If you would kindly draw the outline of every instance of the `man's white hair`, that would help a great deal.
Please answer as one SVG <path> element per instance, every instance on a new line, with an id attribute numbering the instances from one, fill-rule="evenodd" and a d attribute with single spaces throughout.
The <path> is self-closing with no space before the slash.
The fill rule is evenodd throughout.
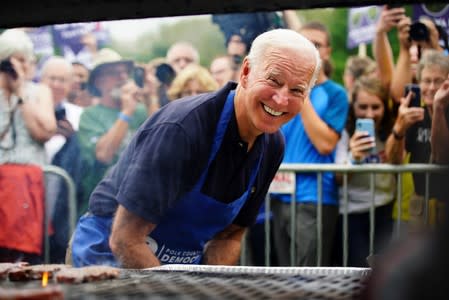
<path id="1" fill-rule="evenodd" d="M 0 60 L 5 59 L 16 53 L 21 54 L 25 56 L 29 59 L 32 59 L 34 54 L 32 41 L 24 31 L 20 29 L 8 29 L 3 32 L 0 36 Z"/>
<path id="2" fill-rule="evenodd" d="M 48 58 L 43 65 L 41 71 L 41 77 L 46 76 L 49 68 L 52 66 L 65 67 L 68 73 L 72 73 L 73 71 L 73 67 L 71 63 L 66 59 L 64 57 L 58 56 L 53 56 L 49 58 Z"/>
<path id="3" fill-rule="evenodd" d="M 166 56 L 166 59 L 169 61 L 172 57 L 174 50 L 178 48 L 185 48 L 190 50 L 193 55 L 194 62 L 198 64 L 199 64 L 200 60 L 200 56 L 198 50 L 190 42 L 184 41 L 180 41 L 175 43 L 168 49 Z"/>
<path id="4" fill-rule="evenodd" d="M 255 66 L 262 60 L 266 50 L 270 48 L 280 49 L 290 49 L 298 52 L 311 51 L 315 57 L 315 68 L 308 87 L 309 92 L 314 85 L 317 79 L 321 65 L 321 61 L 318 50 L 316 48 L 309 40 L 296 31 L 288 29 L 274 29 L 261 34 L 253 41 L 251 48 L 247 56 L 250 66 Z"/>

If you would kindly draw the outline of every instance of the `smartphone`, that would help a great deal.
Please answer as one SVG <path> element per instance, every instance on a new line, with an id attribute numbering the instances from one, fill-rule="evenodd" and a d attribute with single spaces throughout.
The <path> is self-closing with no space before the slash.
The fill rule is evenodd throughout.
<path id="1" fill-rule="evenodd" d="M 145 79 L 145 69 L 141 67 L 135 67 L 134 70 L 133 74 L 133 78 L 135 82 L 138 87 L 142 88 L 144 87 Z"/>
<path id="2" fill-rule="evenodd" d="M 65 108 L 59 108 L 55 110 L 55 116 L 56 120 L 61 120 L 66 119 L 66 112 Z"/>
<path id="3" fill-rule="evenodd" d="M 409 104 L 409 107 L 421 107 L 420 89 L 419 85 L 415 84 L 407 84 L 404 89 L 404 97 L 406 97 L 411 90 L 413 93 L 412 97 Z"/>
<path id="4" fill-rule="evenodd" d="M 368 132 L 369 136 L 376 138 L 375 137 L 375 129 L 374 120 L 369 118 L 358 118 L 356 121 L 356 131 L 361 131 Z M 370 149 L 371 154 L 372 153 L 375 152 L 375 148 L 374 147 Z"/>
<path id="5" fill-rule="evenodd" d="M 0 61 L 0 72 L 6 73 L 7 74 L 14 80 L 15 80 L 19 77 L 18 76 L 9 58 Z"/>

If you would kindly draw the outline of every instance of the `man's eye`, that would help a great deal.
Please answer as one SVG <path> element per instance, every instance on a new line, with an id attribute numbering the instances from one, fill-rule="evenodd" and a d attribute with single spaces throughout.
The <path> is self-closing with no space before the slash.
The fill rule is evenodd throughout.
<path id="1" fill-rule="evenodd" d="M 270 76 L 269 81 L 276 85 L 280 85 L 280 82 L 275 78 L 271 77 Z"/>
<path id="2" fill-rule="evenodd" d="M 304 90 L 299 88 L 293 88 L 295 89 L 291 89 L 292 94 L 297 95 L 302 95 L 304 94 Z"/>

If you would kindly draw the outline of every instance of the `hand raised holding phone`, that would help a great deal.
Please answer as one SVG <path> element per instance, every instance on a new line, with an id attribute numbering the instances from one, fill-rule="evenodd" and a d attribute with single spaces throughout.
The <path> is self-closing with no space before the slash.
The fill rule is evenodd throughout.
<path id="1" fill-rule="evenodd" d="M 357 119 L 355 131 L 350 140 L 349 145 L 351 153 L 353 159 L 360 162 L 364 160 L 365 157 L 375 152 L 376 143 L 375 142 L 375 127 L 373 119 L 366 118 L 364 119 Z"/>

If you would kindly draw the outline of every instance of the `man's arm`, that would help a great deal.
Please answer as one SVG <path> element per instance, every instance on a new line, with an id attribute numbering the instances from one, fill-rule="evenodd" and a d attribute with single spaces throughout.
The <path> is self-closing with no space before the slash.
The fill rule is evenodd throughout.
<path id="1" fill-rule="evenodd" d="M 241 248 L 241 242 L 246 229 L 236 225 L 232 224 L 216 235 L 212 240 L 208 242 L 202 263 L 209 265 L 236 265 L 240 256 Z"/>
<path id="2" fill-rule="evenodd" d="M 310 140 L 317 150 L 321 155 L 327 155 L 331 153 L 336 146 L 339 139 L 339 134 L 325 123 L 316 112 L 312 105 L 310 98 L 304 101 L 303 107 L 301 111 L 301 116 L 304 126 L 306 132 Z"/>
<path id="3" fill-rule="evenodd" d="M 147 221 L 132 213 L 119 204 L 113 224 L 109 244 L 113 254 L 122 267 L 139 269 L 160 266 L 161 264 L 146 242 L 147 237 L 157 225 Z"/>
<path id="4" fill-rule="evenodd" d="M 51 91 L 48 87 L 40 84 L 38 84 L 38 88 L 36 89 L 35 99 L 26 99 L 26 95 L 24 98 L 24 102 L 21 106 L 22 115 L 28 130 L 33 139 L 42 143 L 48 141 L 56 132 L 57 127 L 54 113 L 54 109 Z"/>
<path id="5" fill-rule="evenodd" d="M 112 161 L 120 148 L 121 143 L 128 133 L 129 123 L 124 119 L 118 118 L 114 124 L 97 142 L 95 152 L 97 160 L 98 160 L 106 164 Z M 138 87 L 132 82 L 128 82 L 120 88 L 121 98 L 121 106 L 122 110 L 121 113 L 131 119 L 136 109 L 137 103 L 137 95 Z"/>
<path id="6" fill-rule="evenodd" d="M 433 161 L 437 163 L 444 164 L 449 164 L 449 133 L 448 122 L 446 114 L 449 106 L 449 79 L 447 79 L 440 88 L 437 92 L 434 98 L 433 107 L 433 115 L 431 137 L 431 145 Z"/>

